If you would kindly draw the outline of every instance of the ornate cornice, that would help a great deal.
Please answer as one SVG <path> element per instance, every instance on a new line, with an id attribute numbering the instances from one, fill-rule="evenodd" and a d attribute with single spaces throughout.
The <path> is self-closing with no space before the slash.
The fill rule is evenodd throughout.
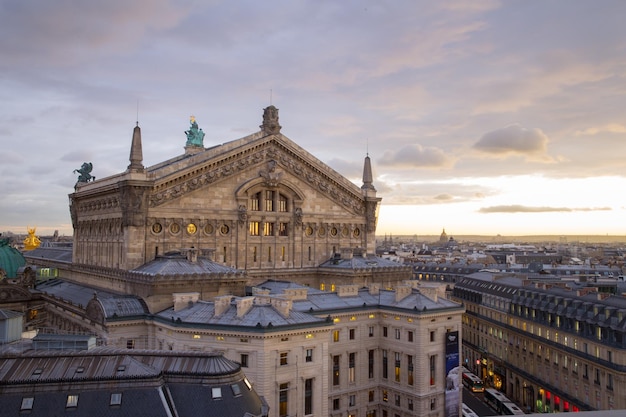
<path id="1" fill-rule="evenodd" d="M 178 198 L 188 193 L 218 181 L 232 176 L 240 172 L 265 163 L 275 164 L 273 169 L 279 172 L 273 176 L 280 178 L 280 168 L 297 177 L 334 201 L 358 215 L 364 215 L 366 211 L 365 203 L 361 195 L 351 191 L 308 162 L 274 140 L 272 140 L 217 161 L 204 165 L 178 178 L 170 180 L 155 186 L 149 200 L 149 207 L 155 207 Z M 264 167 L 262 173 L 267 171 Z"/>

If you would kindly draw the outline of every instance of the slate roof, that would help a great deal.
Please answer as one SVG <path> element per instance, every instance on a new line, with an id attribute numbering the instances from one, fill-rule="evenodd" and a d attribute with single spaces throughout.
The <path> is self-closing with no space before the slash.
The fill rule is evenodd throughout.
<path id="1" fill-rule="evenodd" d="M 199 274 L 214 274 L 218 273 L 225 274 L 243 274 L 243 272 L 236 269 L 215 262 L 207 258 L 198 256 L 196 263 L 188 260 L 186 256 L 179 252 L 171 252 L 160 256 L 130 271 L 151 275 L 176 275 Z"/>
<path id="2" fill-rule="evenodd" d="M 175 312 L 173 307 L 156 314 L 164 320 L 177 321 L 187 324 L 223 326 L 248 328 L 250 330 L 260 330 L 270 328 L 281 328 L 299 326 L 317 326 L 326 324 L 325 319 L 317 317 L 306 312 L 292 310 L 286 318 L 270 304 L 255 304 L 244 314 L 238 317 L 237 313 L 236 298 L 234 298 L 227 309 L 219 316 L 215 316 L 215 306 L 213 302 L 199 301 L 187 308 Z"/>
<path id="3" fill-rule="evenodd" d="M 391 308 L 417 310 L 421 311 L 425 308 L 429 310 L 456 308 L 461 306 L 457 303 L 439 296 L 436 301 L 414 288 L 409 295 L 396 302 L 396 291 L 382 289 L 376 294 L 371 293 L 367 287 L 360 288 L 355 296 L 341 296 L 336 292 L 322 291 L 291 282 L 285 281 L 268 280 L 256 286 L 257 288 L 270 289 L 270 294 L 277 295 L 282 294 L 285 288 L 298 288 L 307 290 L 307 300 L 293 300 L 293 310 L 318 314 L 323 311 L 341 310 L 368 307 L 387 307 Z"/>
<path id="4" fill-rule="evenodd" d="M 378 294 L 371 294 L 368 288 L 360 288 L 356 296 L 340 296 L 335 292 L 330 292 L 319 294 L 312 294 L 305 300 L 298 300 L 293 302 L 293 306 L 294 310 L 315 312 L 316 313 L 338 311 L 361 308 L 365 307 L 372 308 L 382 308 L 411 310 L 412 312 L 419 311 L 433 311 L 452 308 L 461 308 L 460 304 L 441 297 L 435 301 L 422 293 L 417 289 L 412 289 L 410 294 L 396 302 L 396 292 L 388 290 L 381 289 Z"/>
<path id="5" fill-rule="evenodd" d="M 267 413 L 267 406 L 247 382 L 239 364 L 225 358 L 220 354 L 195 353 L 189 352 L 137 351 L 107 348 L 97 348 L 90 351 L 67 353 L 34 352 L 0 357 L 0 417 L 19 415 L 24 399 L 32 398 L 32 410 L 22 411 L 32 417 L 70 414 L 77 417 L 120 416 L 220 416 L 259 416 Z M 68 395 L 77 395 L 76 407 L 67 407 Z M 120 394 L 120 404 L 111 405 L 111 394 Z M 219 398 L 213 396 L 217 389 L 220 394 Z M 32 389 L 35 383 L 40 389 Z"/>
<path id="6" fill-rule="evenodd" d="M 86 308 L 89 301 L 96 296 L 100 303 L 105 313 L 106 318 L 117 317 L 126 317 L 147 314 L 148 308 L 140 297 L 132 295 L 119 294 L 69 282 L 58 279 L 52 279 L 37 285 L 38 290 L 61 299 L 70 301 L 74 304 Z"/>
<path id="7" fill-rule="evenodd" d="M 23 253 L 26 259 L 32 258 L 34 259 L 38 258 L 57 261 L 59 262 L 72 263 L 72 247 L 39 247 L 37 248 Z"/>
<path id="8" fill-rule="evenodd" d="M 408 266 L 390 259 L 382 258 L 372 254 L 368 254 L 364 256 L 355 255 L 350 258 L 346 259 L 339 257 L 334 257 L 320 264 L 320 268 L 342 269 L 362 269 L 385 268 L 399 268 L 406 269 Z"/>
<path id="9" fill-rule="evenodd" d="M 8 319 L 12 319 L 16 317 L 19 317 L 24 315 L 24 313 L 11 310 L 4 309 L 0 309 L 0 321 L 3 321 Z"/>

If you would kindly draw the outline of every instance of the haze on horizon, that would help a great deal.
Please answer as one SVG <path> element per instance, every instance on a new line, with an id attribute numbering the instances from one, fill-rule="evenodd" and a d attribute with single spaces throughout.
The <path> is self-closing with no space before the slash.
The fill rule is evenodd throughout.
<path id="1" fill-rule="evenodd" d="M 2 144 L 0 230 L 26 234 L 27 227 L 37 227 L 37 234 L 72 234 L 68 198 L 78 177 L 72 171 L 91 161 L 98 180 L 126 170 L 132 133 L 137 118 L 142 129 L 144 165 L 150 166 L 183 153 L 190 115 L 194 115 L 205 134 L 206 148 L 258 131 L 263 108 L 272 103 L 280 109 L 281 132 L 360 187 L 364 155 L 371 156 L 378 196 L 382 198 L 377 235 L 438 235 L 444 227 L 451 235 L 626 235 L 626 115 L 626 24 L 626 3 L 619 0 L 474 1 L 464 0 L 433 2 L 424 0 L 319 2 L 255 1 L 120 0 L 93 2 L 8 0 L 0 3 L 0 134 Z"/>

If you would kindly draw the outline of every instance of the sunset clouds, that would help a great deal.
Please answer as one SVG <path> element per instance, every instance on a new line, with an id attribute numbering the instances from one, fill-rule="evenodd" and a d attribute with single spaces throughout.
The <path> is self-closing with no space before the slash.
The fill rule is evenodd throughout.
<path id="1" fill-rule="evenodd" d="M 369 153 L 382 204 L 408 214 L 405 224 L 396 225 L 383 208 L 379 221 L 379 232 L 439 233 L 444 226 L 452 234 L 491 232 L 519 234 L 538 224 L 562 234 L 568 227 L 626 234 L 623 190 L 626 186 L 626 42 L 626 4 L 620 0 L 481 1 L 271 1 L 113 0 L 105 2 L 83 1 L 8 0 L 0 3 L 0 134 L 2 145 L 0 231 L 24 232 L 27 225 L 36 225 L 39 232 L 72 233 L 67 201 L 77 177 L 71 172 L 86 161 L 92 162 L 98 179 L 126 169 L 133 128 L 137 119 L 142 129 L 145 166 L 182 154 L 189 117 L 193 113 L 204 132 L 207 147 L 257 132 L 263 108 L 271 103 L 280 109 L 281 132 L 360 186 L 363 158 Z"/>

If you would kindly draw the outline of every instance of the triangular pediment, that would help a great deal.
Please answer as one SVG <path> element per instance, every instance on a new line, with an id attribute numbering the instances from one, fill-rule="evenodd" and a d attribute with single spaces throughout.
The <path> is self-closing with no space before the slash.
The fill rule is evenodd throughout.
<path id="1" fill-rule="evenodd" d="M 251 180 L 255 178 L 266 182 L 268 186 L 274 186 L 273 182 L 278 182 L 291 176 L 296 177 L 303 183 L 340 205 L 357 214 L 364 213 L 364 200 L 360 188 L 282 134 L 269 135 L 259 132 L 252 135 L 208 149 L 194 155 L 167 161 L 149 169 L 150 176 L 155 182 L 150 198 L 150 207 L 156 207 L 180 198 L 192 192 L 217 184 L 247 171 Z"/>

